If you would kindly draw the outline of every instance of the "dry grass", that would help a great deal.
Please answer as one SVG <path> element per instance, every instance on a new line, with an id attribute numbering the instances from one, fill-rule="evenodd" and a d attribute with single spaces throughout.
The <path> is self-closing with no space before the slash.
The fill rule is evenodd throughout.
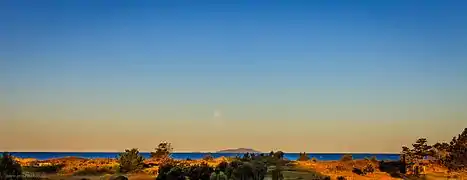
<path id="1" fill-rule="evenodd" d="M 331 176 L 332 179 L 336 179 L 339 176 L 343 176 L 349 179 L 363 180 L 386 179 L 397 179 L 390 176 L 388 173 L 379 171 L 377 162 L 367 160 L 337 161 L 319 161 L 315 162 L 311 160 L 307 161 L 294 161 L 290 164 L 298 171 L 313 171 L 321 173 L 321 174 Z M 58 174 L 67 176 L 74 175 L 98 175 L 113 174 L 118 171 L 119 162 L 115 159 L 90 159 L 71 157 L 40 161 L 31 158 L 25 159 L 17 158 L 17 161 L 23 166 L 27 166 L 43 164 L 59 165 L 62 166 Z M 129 175 L 131 179 L 150 179 L 157 176 L 158 167 L 162 162 L 152 159 L 148 159 L 144 161 L 146 167 L 141 173 Z M 208 160 L 170 160 L 176 163 L 181 163 L 189 165 L 195 165 L 203 163 L 206 163 L 213 168 L 223 161 L 231 162 L 230 158 L 223 157 L 207 161 Z M 446 179 L 448 176 L 447 169 L 435 164 L 431 164 L 427 168 L 428 177 L 432 179 L 441 178 Z M 374 173 L 363 176 L 358 175 L 352 172 L 352 168 L 359 168 L 361 169 L 368 164 L 372 164 L 375 169 Z M 466 179 L 464 174 L 455 175 L 460 179 Z"/>

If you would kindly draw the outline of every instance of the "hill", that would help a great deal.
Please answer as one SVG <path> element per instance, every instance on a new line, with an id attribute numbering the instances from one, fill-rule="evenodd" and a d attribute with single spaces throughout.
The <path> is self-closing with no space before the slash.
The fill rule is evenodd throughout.
<path id="1" fill-rule="evenodd" d="M 238 148 L 234 149 L 231 149 L 221 150 L 216 153 L 248 153 L 246 152 L 251 153 L 260 153 L 260 152 L 253 149 L 245 148 Z"/>

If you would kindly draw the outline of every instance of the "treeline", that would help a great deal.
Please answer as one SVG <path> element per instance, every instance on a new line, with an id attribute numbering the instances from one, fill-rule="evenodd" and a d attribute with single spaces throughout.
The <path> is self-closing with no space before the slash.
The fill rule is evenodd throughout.
<path id="1" fill-rule="evenodd" d="M 462 133 L 458 135 L 453 137 L 449 143 L 445 142 L 439 142 L 432 145 L 428 145 L 426 138 L 418 138 L 411 148 L 403 145 L 401 155 L 404 162 L 417 162 L 425 160 L 431 161 L 439 164 L 446 167 L 451 171 L 467 170 L 467 128 L 465 128 Z"/>

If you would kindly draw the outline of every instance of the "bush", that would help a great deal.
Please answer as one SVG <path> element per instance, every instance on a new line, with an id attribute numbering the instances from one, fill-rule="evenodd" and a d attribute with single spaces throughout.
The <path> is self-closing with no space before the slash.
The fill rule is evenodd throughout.
<path id="1" fill-rule="evenodd" d="M 217 172 L 213 172 L 210 177 L 210 180 L 226 180 L 228 179 L 224 172 L 220 171 L 215 171 Z"/>
<path id="2" fill-rule="evenodd" d="M 208 155 L 205 155 L 202 159 L 206 161 L 210 161 L 214 160 L 214 157 L 210 154 L 206 154 Z"/>
<path id="3" fill-rule="evenodd" d="M 0 179 L 21 179 L 22 171 L 21 165 L 18 164 L 8 152 L 4 152 L 0 158 Z M 12 176 L 15 178 L 11 178 Z M 16 177 L 13 176 L 18 176 Z"/>
<path id="4" fill-rule="evenodd" d="M 95 175 L 112 174 L 116 172 L 111 170 L 107 168 L 91 167 L 85 167 L 87 168 L 78 171 L 72 174 L 74 175 L 81 176 L 91 175 Z"/>
<path id="5" fill-rule="evenodd" d="M 33 172 L 52 173 L 56 173 L 60 171 L 63 167 L 65 165 L 59 164 L 55 165 L 51 165 L 41 166 L 27 166 L 23 167 L 23 169 L 24 171 Z"/>
<path id="6" fill-rule="evenodd" d="M 370 174 L 375 172 L 375 169 L 373 165 L 372 164 L 368 164 L 363 168 L 363 172 L 366 174 Z"/>
<path id="7" fill-rule="evenodd" d="M 134 148 L 130 150 L 125 150 L 125 152 L 121 153 L 120 154 L 118 160 L 119 164 L 119 171 L 123 173 L 134 172 L 142 170 L 144 167 L 144 160 L 142 156 L 140 155 L 138 150 Z"/>
<path id="8" fill-rule="evenodd" d="M 171 143 L 165 142 L 161 142 L 155 150 L 156 150 L 155 152 L 151 152 L 151 158 L 168 158 L 172 152 L 173 150 Z"/>
<path id="9" fill-rule="evenodd" d="M 188 167 L 186 173 L 185 171 L 186 176 L 188 176 L 190 180 L 209 180 L 211 176 L 211 175 L 214 171 L 208 164 L 204 163 L 201 164 Z"/>
<path id="10" fill-rule="evenodd" d="M 350 154 L 345 154 L 341 157 L 341 161 L 346 162 L 354 160 L 353 159 L 352 155 Z"/>
<path id="11" fill-rule="evenodd" d="M 283 159 L 284 157 L 284 155 L 285 153 L 281 151 L 278 151 L 274 153 L 273 156 L 278 159 Z"/>
<path id="12" fill-rule="evenodd" d="M 337 180 L 345 180 L 347 179 L 343 176 L 339 176 L 338 175 Z"/>
<path id="13" fill-rule="evenodd" d="M 317 160 L 314 156 L 311 160 L 313 162 L 317 162 Z"/>
<path id="14" fill-rule="evenodd" d="M 304 152 L 299 154 L 299 159 L 298 157 L 297 161 L 306 161 L 310 160 L 310 157 L 305 153 L 307 152 Z"/>
<path id="15" fill-rule="evenodd" d="M 330 176 L 324 175 L 318 172 L 314 171 L 313 172 L 312 170 L 311 175 L 309 178 L 312 180 L 331 180 Z"/>
<path id="16" fill-rule="evenodd" d="M 224 162 L 219 163 L 216 168 L 216 170 L 224 172 L 226 172 L 226 170 L 229 164 L 227 162 L 223 161 Z"/>

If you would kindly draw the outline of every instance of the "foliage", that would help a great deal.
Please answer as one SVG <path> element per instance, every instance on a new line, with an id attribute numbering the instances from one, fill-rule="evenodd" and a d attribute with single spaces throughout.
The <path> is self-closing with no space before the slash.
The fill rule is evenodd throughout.
<path id="1" fill-rule="evenodd" d="M 172 152 L 173 150 L 171 143 L 165 142 L 161 142 L 155 150 L 156 150 L 155 152 L 151 152 L 151 158 L 168 158 Z"/>
<path id="2" fill-rule="evenodd" d="M 339 176 L 338 175 L 337 180 L 345 180 L 347 179 L 343 176 Z"/>
<path id="3" fill-rule="evenodd" d="M 177 163 L 171 162 L 173 163 L 168 163 L 161 165 L 158 171 L 158 175 L 155 180 L 183 180 L 189 178 L 187 179 L 194 180 L 209 180 L 211 176 L 212 172 L 214 172 L 213 168 L 211 168 L 208 164 L 204 163 L 196 165 L 192 165 Z"/>
<path id="4" fill-rule="evenodd" d="M 8 152 L 4 152 L 0 158 L 0 179 L 21 179 L 22 171 L 21 165 L 18 164 Z"/>
<path id="5" fill-rule="evenodd" d="M 222 161 L 224 162 L 219 163 L 216 168 L 216 170 L 220 171 L 225 172 L 228 166 L 229 166 L 228 162 Z"/>
<path id="6" fill-rule="evenodd" d="M 425 138 L 418 138 L 414 144 L 412 144 L 412 149 L 408 148 L 410 147 L 404 146 L 402 148 L 402 154 L 405 155 L 406 160 L 410 161 L 410 162 L 422 160 L 426 157 L 428 156 L 432 156 L 433 154 L 432 146 L 429 146 L 427 143 L 427 139 Z"/>
<path id="7" fill-rule="evenodd" d="M 272 169 L 271 173 L 272 175 L 272 180 L 280 180 L 284 179 L 284 177 L 282 173 L 282 169 L 281 171 L 280 167 L 275 167 L 277 168 Z"/>
<path id="8" fill-rule="evenodd" d="M 462 133 L 457 136 L 457 138 L 453 137 L 452 141 L 450 142 L 450 146 L 448 149 L 448 154 L 447 156 L 444 164 L 451 170 L 465 170 L 467 167 L 467 128 L 465 128 Z"/>
<path id="9" fill-rule="evenodd" d="M 214 171 L 212 167 L 205 163 L 203 163 L 201 164 L 188 167 L 186 172 L 186 176 L 188 176 L 190 180 L 209 180 L 211 176 L 211 175 Z"/>
<path id="10" fill-rule="evenodd" d="M 467 128 L 465 128 L 462 133 L 457 136 L 453 138 L 449 144 L 444 142 L 442 143 L 437 143 L 432 146 L 427 145 L 427 141 L 426 138 L 419 138 L 412 146 L 413 148 L 411 149 L 405 146 L 402 147 L 402 153 L 404 164 L 406 161 L 411 162 L 420 160 L 427 156 L 434 157 L 438 163 L 443 165 L 451 171 L 455 171 L 464 170 L 467 168 Z"/>
<path id="11" fill-rule="evenodd" d="M 305 153 L 307 152 L 304 152 L 299 154 L 299 159 L 298 157 L 297 161 L 306 161 L 310 160 L 310 157 Z"/>
<path id="12" fill-rule="evenodd" d="M 316 180 L 331 180 L 330 176 L 324 175 L 318 172 L 314 171 L 312 171 L 310 175 L 307 179 Z"/>
<path id="13" fill-rule="evenodd" d="M 82 176 L 91 175 L 95 175 L 112 174 L 116 172 L 108 168 L 91 167 L 87 167 L 74 173 L 73 174 L 73 175 Z"/>
<path id="14" fill-rule="evenodd" d="M 52 173 L 56 173 L 60 171 L 63 167 L 65 165 L 59 164 L 52 164 L 54 165 L 38 166 L 25 166 L 22 168 L 24 171 L 33 172 Z"/>
<path id="15" fill-rule="evenodd" d="M 352 155 L 350 154 L 345 154 L 341 157 L 341 161 L 346 162 L 354 160 L 353 159 Z"/>
<path id="16" fill-rule="evenodd" d="M 214 157 L 210 154 L 206 154 L 208 155 L 205 155 L 202 159 L 206 161 L 210 161 L 214 160 Z"/>
<path id="17" fill-rule="evenodd" d="M 142 170 L 144 166 L 144 160 L 142 156 L 139 153 L 138 149 L 134 148 L 130 150 L 125 150 L 125 152 L 121 153 L 120 154 L 118 159 L 119 165 L 119 171 L 123 173 L 132 172 L 134 172 Z"/>
<path id="18" fill-rule="evenodd" d="M 283 159 L 284 157 L 284 152 L 280 151 L 278 151 L 274 153 L 273 156 L 278 159 Z"/>
<path id="19" fill-rule="evenodd" d="M 250 161 L 245 161 L 235 160 L 230 163 L 225 170 L 225 173 L 228 179 L 237 180 L 243 180 L 247 179 L 256 180 L 263 180 L 267 172 L 267 165 L 265 159 L 257 158 L 257 159 Z M 257 156 L 260 157 L 262 156 Z"/>
<path id="20" fill-rule="evenodd" d="M 375 169 L 373 165 L 369 163 L 370 164 L 368 164 L 363 168 L 363 172 L 366 174 L 370 174 L 375 172 Z"/>
<path id="21" fill-rule="evenodd" d="M 217 172 L 213 172 L 210 177 L 210 180 L 227 180 L 227 177 L 224 172 L 220 171 L 215 171 Z"/>

